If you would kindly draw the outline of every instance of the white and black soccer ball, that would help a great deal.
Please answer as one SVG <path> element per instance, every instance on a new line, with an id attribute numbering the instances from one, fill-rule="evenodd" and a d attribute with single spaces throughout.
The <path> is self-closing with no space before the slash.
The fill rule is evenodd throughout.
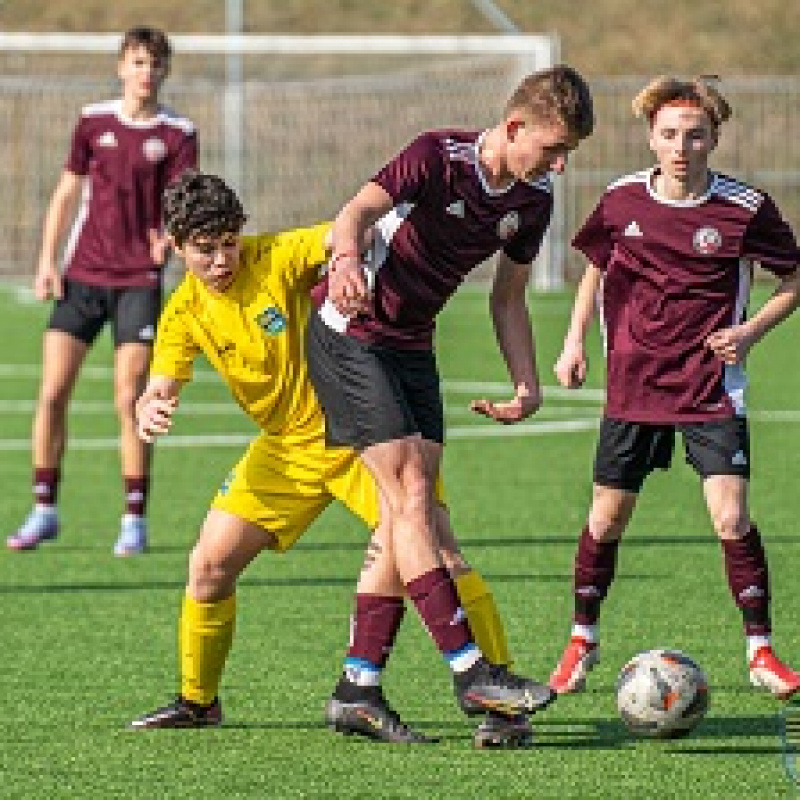
<path id="1" fill-rule="evenodd" d="M 680 651 L 665 649 L 655 649 L 639 653 L 621 669 L 617 684 L 617 706 L 624 723 L 631 732 L 639 736 L 662 738 L 674 738 L 688 734 L 703 718 L 709 706 L 709 694 L 707 680 L 703 670 L 688 656 Z"/>

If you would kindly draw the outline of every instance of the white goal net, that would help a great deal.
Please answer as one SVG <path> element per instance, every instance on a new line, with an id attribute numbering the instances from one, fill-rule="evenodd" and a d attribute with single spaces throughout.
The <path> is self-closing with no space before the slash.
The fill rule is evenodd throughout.
<path id="1" fill-rule="evenodd" d="M 330 218 L 361 184 L 422 129 L 444 127 L 480 128 L 495 123 L 511 90 L 526 73 L 555 63 L 558 43 L 550 36 L 173 36 L 173 72 L 164 89 L 165 101 L 194 120 L 199 130 L 201 168 L 224 175 L 239 190 L 250 215 L 250 230 L 277 230 Z M 0 208 L 0 276 L 28 276 L 34 267 L 42 217 L 69 148 L 69 138 L 82 105 L 117 95 L 115 60 L 120 38 L 113 35 L 0 34 L 0 136 L 4 190 Z M 536 265 L 536 284 L 543 289 L 561 285 L 561 269 L 556 248 L 547 244 Z M 561 215 L 557 212 L 553 235 L 558 236 Z"/>

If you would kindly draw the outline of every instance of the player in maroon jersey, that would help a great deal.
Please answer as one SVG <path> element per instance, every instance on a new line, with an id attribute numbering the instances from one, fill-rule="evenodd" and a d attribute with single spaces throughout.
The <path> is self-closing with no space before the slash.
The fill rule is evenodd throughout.
<path id="1" fill-rule="evenodd" d="M 507 403 L 476 402 L 473 409 L 505 424 L 523 420 L 539 408 L 541 396 L 526 300 L 530 264 L 538 251 L 551 216 L 552 196 L 548 172 L 563 172 L 569 153 L 593 129 L 593 107 L 588 85 L 572 68 L 560 66 L 526 77 L 511 97 L 500 122 L 487 131 L 434 130 L 421 135 L 378 172 L 339 213 L 333 227 L 334 253 L 326 282 L 316 288 L 319 313 L 311 316 L 308 333 L 308 370 L 324 411 L 329 444 L 356 447 L 390 507 L 392 540 L 398 575 L 453 672 L 457 694 L 464 699 L 474 678 L 504 683 L 516 677 L 502 670 L 482 678 L 487 666 L 472 638 L 460 611 L 456 590 L 435 547 L 433 479 L 438 474 L 444 439 L 442 399 L 433 346 L 435 317 L 469 272 L 488 257 L 498 255 L 491 305 L 496 334 L 513 383 L 514 397 Z M 365 270 L 357 248 L 367 227 L 377 225 L 370 263 Z M 547 688 L 530 681 L 535 707 L 545 706 L 553 697 Z M 335 690 L 356 698 L 359 688 L 350 675 Z"/>
<path id="2" fill-rule="evenodd" d="M 34 287 L 37 298 L 56 301 L 44 338 L 42 377 L 33 430 L 34 508 L 17 532 L 6 540 L 10 550 L 29 550 L 57 536 L 59 526 L 56 505 L 61 463 L 66 443 L 66 411 L 76 378 L 89 348 L 106 322 L 112 323 L 115 348 L 115 401 L 121 429 L 121 463 L 127 503 L 114 553 L 122 556 L 142 552 L 148 543 L 145 516 L 149 470 L 149 448 L 137 436 L 133 406 L 146 378 L 161 298 L 161 272 L 166 256 L 166 239 L 161 228 L 161 200 L 164 188 L 186 168 L 196 164 L 197 144 L 193 123 L 159 104 L 159 90 L 169 71 L 171 51 L 167 37 L 155 28 L 135 27 L 123 36 L 117 67 L 122 89 L 121 98 L 84 107 L 75 130 L 68 158 L 46 214 L 41 251 Z M 70 217 L 78 209 L 65 252 L 63 277 L 57 264 L 57 251 Z"/>
<path id="3" fill-rule="evenodd" d="M 683 435 L 687 461 L 702 478 L 707 508 L 722 546 L 729 587 L 743 616 L 751 681 L 786 699 L 800 688 L 800 675 L 779 661 L 771 647 L 768 566 L 759 532 L 747 511 L 750 452 L 746 412 L 744 359 L 751 348 L 794 311 L 800 298 L 800 254 L 792 232 L 767 194 L 709 168 L 708 160 L 731 108 L 712 83 L 701 79 L 686 81 L 662 77 L 651 82 L 633 101 L 634 112 L 650 121 L 649 140 L 657 162 L 652 169 L 629 175 L 611 184 L 572 242 L 591 262 L 579 286 L 566 340 L 554 371 L 564 387 L 580 386 L 586 375 L 585 337 L 601 286 L 607 357 L 607 397 L 595 461 L 592 505 L 577 548 L 574 577 L 575 610 L 571 641 L 551 677 L 550 686 L 560 694 L 582 689 L 588 671 L 598 660 L 597 623 L 602 602 L 613 578 L 619 540 L 629 521 L 645 478 L 652 470 L 669 468 L 676 430 Z M 777 290 L 761 309 L 748 319 L 745 311 L 755 261 L 780 280 Z"/>

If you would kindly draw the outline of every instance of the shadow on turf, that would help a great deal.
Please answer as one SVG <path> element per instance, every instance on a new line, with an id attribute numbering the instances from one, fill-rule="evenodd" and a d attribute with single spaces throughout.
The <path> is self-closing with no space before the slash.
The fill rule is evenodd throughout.
<path id="1" fill-rule="evenodd" d="M 654 740 L 653 745 L 676 755 L 780 754 L 782 750 L 778 735 L 778 724 L 774 714 L 761 716 L 712 717 L 705 719 L 686 739 Z M 645 741 L 630 734 L 618 718 L 583 718 L 551 719 L 535 716 L 531 719 L 537 738 L 535 747 L 559 749 L 567 748 L 606 749 L 616 749 Z M 460 729 L 458 733 L 444 734 L 441 739 L 454 741 L 470 738 L 471 732 L 463 732 L 463 722 L 441 723 L 425 722 L 424 728 Z M 756 744 L 736 744 L 735 738 L 770 737 L 774 743 Z M 702 740 L 725 739 L 726 743 L 712 746 Z"/>
<path id="2" fill-rule="evenodd" d="M 781 746 L 778 740 L 778 724 L 774 715 L 758 716 L 712 717 L 703 721 L 699 727 L 684 739 L 670 740 L 654 740 L 651 745 L 674 755 L 768 755 L 781 753 Z M 533 716 L 531 721 L 537 738 L 533 749 L 570 749 L 615 750 L 647 741 L 631 735 L 618 718 L 581 718 L 551 719 Z M 475 727 L 462 721 L 408 720 L 408 725 L 439 737 L 442 742 L 471 742 Z M 327 730 L 323 722 L 273 721 L 260 722 L 226 722 L 223 728 L 235 730 L 314 731 Z M 735 738 L 773 737 L 774 744 L 736 744 Z M 371 744 L 367 738 L 355 736 L 346 738 L 349 742 Z M 727 743 L 711 746 L 703 743 L 708 739 L 725 739 Z"/>

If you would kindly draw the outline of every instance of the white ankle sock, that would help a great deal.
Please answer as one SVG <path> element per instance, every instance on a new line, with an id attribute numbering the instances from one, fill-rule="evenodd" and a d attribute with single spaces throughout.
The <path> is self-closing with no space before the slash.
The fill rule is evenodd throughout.
<path id="1" fill-rule="evenodd" d="M 768 635 L 748 635 L 746 639 L 748 663 L 753 659 L 759 648 L 771 646 L 771 637 Z"/>
<path id="2" fill-rule="evenodd" d="M 573 623 L 571 634 L 572 637 L 578 637 L 583 639 L 588 643 L 593 644 L 597 644 L 597 625 L 586 625 L 575 623 Z"/>

